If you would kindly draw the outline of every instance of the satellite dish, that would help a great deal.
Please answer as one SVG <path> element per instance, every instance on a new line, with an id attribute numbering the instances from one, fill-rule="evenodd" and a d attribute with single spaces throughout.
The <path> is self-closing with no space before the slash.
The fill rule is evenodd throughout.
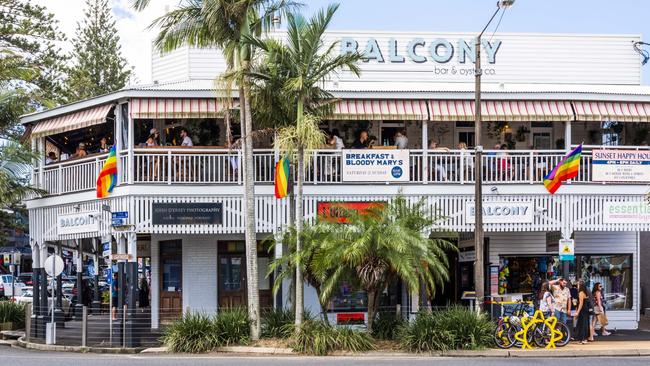
<path id="1" fill-rule="evenodd" d="M 46 259 L 44 264 L 44 268 L 46 272 L 49 276 L 55 277 L 59 275 L 63 272 L 64 267 L 64 263 L 62 258 L 58 255 L 51 255 Z"/>

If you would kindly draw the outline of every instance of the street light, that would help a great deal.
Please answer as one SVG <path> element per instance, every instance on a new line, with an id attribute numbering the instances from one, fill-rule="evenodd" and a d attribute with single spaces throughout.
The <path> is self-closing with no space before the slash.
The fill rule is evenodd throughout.
<path id="1" fill-rule="evenodd" d="M 484 237 L 482 207 L 482 156 L 483 148 L 481 144 L 481 76 L 482 72 L 480 56 L 481 38 L 485 31 L 499 12 L 512 6 L 515 0 L 499 0 L 497 3 L 497 8 L 490 19 L 476 39 L 475 48 L 475 163 L 474 165 L 475 185 L 475 252 L 474 273 L 475 293 L 476 299 L 475 304 L 477 312 L 482 310 L 485 296 L 484 292 L 485 288 L 484 269 Z"/>

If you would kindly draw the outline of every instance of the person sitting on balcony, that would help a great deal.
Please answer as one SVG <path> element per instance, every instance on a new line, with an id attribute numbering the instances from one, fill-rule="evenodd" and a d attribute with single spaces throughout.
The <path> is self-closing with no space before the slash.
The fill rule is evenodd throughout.
<path id="1" fill-rule="evenodd" d="M 435 174 L 432 181 L 447 181 L 447 167 L 446 158 L 443 156 L 434 155 L 432 160 L 432 164 L 435 168 Z M 429 141 L 428 149 L 432 151 L 443 152 L 449 152 L 449 149 L 445 147 L 440 147 L 438 143 L 435 140 L 431 139 Z"/>
<path id="2" fill-rule="evenodd" d="M 182 128 L 180 132 L 180 136 L 182 140 L 181 146 L 186 147 L 192 147 L 193 145 L 191 138 L 190 138 L 186 129 Z"/>
<path id="3" fill-rule="evenodd" d="M 107 138 L 106 137 L 102 137 L 100 140 L 100 145 L 98 149 L 98 153 L 105 153 L 109 152 L 110 148 L 110 147 L 107 142 Z"/>
<path id="4" fill-rule="evenodd" d="M 47 155 L 45 161 L 46 164 L 56 163 L 57 162 L 57 158 L 55 153 L 51 151 Z"/>
<path id="5" fill-rule="evenodd" d="M 397 149 L 406 149 L 408 145 L 408 139 L 405 135 L 405 130 L 398 130 L 395 134 L 394 138 L 395 140 L 395 144 Z"/>
<path id="6" fill-rule="evenodd" d="M 354 142 L 352 147 L 355 149 L 366 149 L 370 147 L 370 141 L 368 132 L 364 130 L 362 130 L 359 134 L 359 138 Z"/>
<path id="7" fill-rule="evenodd" d="M 82 158 L 87 156 L 86 147 L 85 143 L 81 142 L 78 146 L 75 153 L 70 157 L 72 158 Z"/>
<path id="8" fill-rule="evenodd" d="M 145 143 L 146 146 L 149 147 L 159 146 L 160 145 L 159 140 L 160 136 L 159 133 L 156 128 L 151 128 L 149 136 Z"/>
<path id="9" fill-rule="evenodd" d="M 499 156 L 499 167 L 502 180 L 509 180 L 511 177 L 511 173 L 512 165 L 509 157 L 507 153 L 508 147 L 505 143 L 500 146 L 500 148 L 503 152 L 498 154 Z"/>
<path id="10" fill-rule="evenodd" d="M 342 150 L 344 147 L 345 149 L 344 143 L 341 137 L 340 136 L 338 129 L 333 129 L 331 133 L 331 137 L 334 141 L 334 149 L 337 150 Z"/>

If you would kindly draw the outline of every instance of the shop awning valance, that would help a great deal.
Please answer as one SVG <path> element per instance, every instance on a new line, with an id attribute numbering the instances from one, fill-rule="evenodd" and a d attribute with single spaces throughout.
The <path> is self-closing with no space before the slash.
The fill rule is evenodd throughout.
<path id="1" fill-rule="evenodd" d="M 31 134 L 35 138 L 52 135 L 83 128 L 99 124 L 104 123 L 107 115 L 114 104 L 105 104 L 99 106 L 64 115 L 47 120 L 41 121 L 34 125 Z"/>
<path id="2" fill-rule="evenodd" d="M 425 100 L 403 100 L 381 99 L 372 100 L 350 99 L 339 100 L 335 105 L 333 115 L 327 119 L 354 120 L 426 120 L 428 116 L 426 102 Z"/>
<path id="3" fill-rule="evenodd" d="M 130 103 L 130 113 L 132 118 L 137 119 L 189 118 L 212 118 L 221 117 L 224 107 L 223 103 L 214 98 L 133 98 Z"/>
<path id="4" fill-rule="evenodd" d="M 606 121 L 637 122 L 650 122 L 650 103 L 620 102 L 608 102 L 586 101 L 576 101 L 571 103 L 573 103 L 576 115 L 576 120 L 581 121 L 595 121 L 599 122 Z"/>
<path id="5" fill-rule="evenodd" d="M 555 121 L 567 121 L 573 119 L 573 114 L 570 102 L 566 101 L 515 101 L 502 100 L 498 101 L 481 101 L 481 116 L 483 121 L 534 121 L 538 122 Z M 430 121 L 474 121 L 474 102 L 466 100 L 429 100 Z"/>

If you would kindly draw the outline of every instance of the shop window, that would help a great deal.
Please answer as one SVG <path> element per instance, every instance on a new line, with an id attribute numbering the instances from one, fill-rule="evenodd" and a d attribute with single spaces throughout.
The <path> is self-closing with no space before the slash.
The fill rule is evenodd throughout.
<path id="1" fill-rule="evenodd" d="M 632 255 L 592 255 L 592 256 L 580 256 L 580 268 L 581 276 L 590 290 L 596 282 L 602 283 L 606 310 L 612 310 L 631 309 L 633 300 L 632 291 L 633 286 L 632 275 Z"/>
<path id="2" fill-rule="evenodd" d="M 354 284 L 350 281 L 342 280 L 335 288 L 333 295 L 330 301 L 329 310 L 334 312 L 347 311 L 367 311 L 367 293 L 358 287 L 360 286 Z"/>
<path id="3" fill-rule="evenodd" d="M 513 256 L 509 257 L 503 257 L 500 259 L 499 282 L 499 294 L 510 294 L 514 293 L 531 295 L 536 294 L 539 290 L 543 281 L 554 278 L 560 275 L 561 269 L 561 263 L 558 256 L 540 256 L 530 257 Z"/>

